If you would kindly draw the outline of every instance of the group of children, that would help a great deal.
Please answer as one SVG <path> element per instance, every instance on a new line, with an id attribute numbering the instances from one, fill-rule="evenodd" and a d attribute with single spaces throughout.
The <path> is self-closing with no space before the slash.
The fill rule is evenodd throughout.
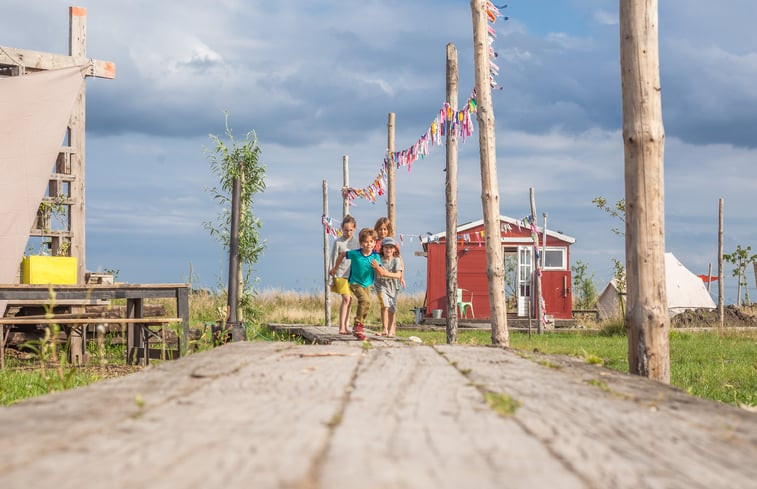
<path id="1" fill-rule="evenodd" d="M 332 291 L 340 295 L 342 299 L 339 316 L 339 334 L 351 334 L 347 327 L 352 297 L 357 297 L 357 306 L 352 333 L 360 340 L 365 340 L 364 323 L 370 309 L 372 289 L 377 292 L 381 309 L 382 335 L 392 337 L 396 334 L 396 319 L 397 297 L 401 287 L 405 286 L 403 265 L 398 244 L 393 237 L 392 224 L 387 217 L 380 217 L 373 228 L 362 228 L 355 239 L 356 220 L 348 214 L 342 221 L 342 236 L 335 242 L 331 257 L 331 268 L 329 273 L 333 278 Z"/>

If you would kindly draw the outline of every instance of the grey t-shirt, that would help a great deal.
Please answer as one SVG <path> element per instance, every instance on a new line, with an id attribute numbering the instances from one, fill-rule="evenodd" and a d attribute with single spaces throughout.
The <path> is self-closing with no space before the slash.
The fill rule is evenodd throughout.
<path id="1" fill-rule="evenodd" d="M 386 292 L 387 295 L 395 298 L 400 288 L 400 278 L 380 277 L 377 273 L 375 280 L 375 288 L 379 293 Z M 383 257 L 381 259 L 381 266 L 386 270 L 390 272 L 398 272 L 403 270 L 403 264 L 400 257 L 395 256 L 388 260 Z"/>
<path id="2" fill-rule="evenodd" d="M 345 252 L 349 250 L 356 249 L 360 247 L 358 239 L 354 235 L 349 241 L 345 237 L 341 237 L 335 240 L 330 259 L 330 267 L 333 267 L 340 253 Z M 334 276 L 340 278 L 348 278 L 349 276 L 350 260 L 345 258 L 342 261 Z"/>

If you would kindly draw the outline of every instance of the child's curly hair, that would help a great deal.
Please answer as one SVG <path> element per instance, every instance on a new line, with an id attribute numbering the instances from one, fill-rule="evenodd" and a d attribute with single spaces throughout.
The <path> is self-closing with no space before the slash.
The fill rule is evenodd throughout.
<path id="1" fill-rule="evenodd" d="M 388 232 L 387 236 L 394 236 L 394 232 L 392 224 L 388 217 L 380 217 L 376 222 L 374 226 L 374 230 L 378 231 L 378 229 L 382 226 L 386 226 Z"/>

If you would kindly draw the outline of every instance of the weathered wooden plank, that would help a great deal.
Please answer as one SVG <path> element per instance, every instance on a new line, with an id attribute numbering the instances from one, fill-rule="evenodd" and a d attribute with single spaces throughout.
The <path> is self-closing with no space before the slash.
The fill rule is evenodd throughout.
<path id="1" fill-rule="evenodd" d="M 412 346 L 397 342 L 371 342 L 371 349 L 358 340 L 327 345 L 298 345 L 283 342 L 233 343 L 125 377 L 0 409 L 0 487 L 240 487 L 338 488 L 343 487 L 527 487 L 648 488 L 749 487 L 756 480 L 757 416 L 739 409 L 694 398 L 665 385 L 557 357 L 528 360 L 509 350 L 488 347 Z M 523 403 L 513 417 L 501 417 L 485 404 L 484 390 L 509 394 Z"/>
<path id="2" fill-rule="evenodd" d="M 89 59 L 85 57 L 74 57 L 67 55 L 36 51 L 32 50 L 8 47 L 4 46 L 0 53 L 0 64 L 17 65 L 19 62 L 31 71 L 38 70 L 45 70 L 62 68 L 80 65 L 90 65 L 86 75 L 101 78 L 114 79 L 116 72 L 115 62 Z"/>
<path id="3" fill-rule="evenodd" d="M 165 317 L 135 318 L 123 318 L 91 317 L 89 318 L 57 316 L 50 318 L 26 318 L 22 316 L 14 317 L 0 318 L 0 324 L 30 325 L 43 324 L 124 324 L 132 323 L 139 324 L 157 325 L 182 322 L 183 318 Z"/>
<path id="4" fill-rule="evenodd" d="M 320 453 L 330 434 L 330 423 L 340 410 L 361 350 L 348 344 L 327 347 L 329 355 L 314 355 L 313 347 L 281 343 L 254 343 L 240 342 L 183 358 L 134 375 L 0 409 L 0 433 L 4 433 L 0 451 L 0 487 L 42 487 L 77 488 L 104 485 L 117 488 L 148 487 L 228 488 L 283 487 L 305 479 L 310 461 Z"/>
<path id="5" fill-rule="evenodd" d="M 453 348 L 446 345 L 435 347 L 475 383 L 495 392 L 505 393 L 523 402 L 513 420 L 542 442 L 593 487 L 635 488 L 644 487 L 675 488 L 728 488 L 753 486 L 757 476 L 757 415 L 738 408 L 693 397 L 668 385 L 606 369 L 563 357 L 533 355 L 533 359 L 522 358 L 512 351 L 492 348 Z"/>
<path id="6" fill-rule="evenodd" d="M 434 350 L 428 346 L 407 347 L 365 349 L 346 408 L 330 443 L 324 462 L 314 473 L 313 487 L 381 487 L 394 488 L 417 487 L 449 488 L 516 487 L 584 487 L 575 475 L 515 421 L 503 418 L 488 408 L 482 394 L 462 375 Z"/>

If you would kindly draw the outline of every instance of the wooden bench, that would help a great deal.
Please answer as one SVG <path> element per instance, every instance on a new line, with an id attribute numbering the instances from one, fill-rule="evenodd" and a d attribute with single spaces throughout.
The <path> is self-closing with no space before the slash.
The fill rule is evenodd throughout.
<path id="1" fill-rule="evenodd" d="M 81 326 L 72 328 L 72 339 L 71 351 L 83 354 L 85 350 L 84 325 L 93 324 L 119 323 L 127 325 L 127 363 L 132 363 L 141 358 L 144 363 L 148 362 L 150 354 L 148 338 L 156 336 L 149 329 L 149 325 L 161 325 L 179 323 L 177 357 L 185 354 L 187 350 L 189 331 L 189 284 L 116 284 L 64 285 L 9 284 L 0 286 L 0 300 L 12 304 L 22 301 L 27 304 L 35 301 L 41 305 L 52 305 L 67 301 L 97 301 L 119 299 L 126 299 L 126 318 L 77 318 L 83 322 L 73 321 L 73 317 L 54 318 L 51 322 Z M 144 300 L 153 298 L 170 298 L 176 301 L 176 318 L 144 318 Z M 0 358 L 4 363 L 5 324 L 24 324 L 16 318 L 3 318 L 11 322 L 0 322 Z M 46 324 L 37 318 L 28 324 Z"/>
<path id="2" fill-rule="evenodd" d="M 126 350 L 126 364 L 135 364 L 140 361 L 143 365 L 149 364 L 149 358 L 170 359 L 179 358 L 179 349 L 171 350 L 166 349 L 165 324 L 182 323 L 182 318 L 165 318 L 161 317 L 139 318 L 118 318 L 96 317 L 82 318 L 58 316 L 43 318 L 21 317 L 0 318 L 0 369 L 5 367 L 5 346 L 8 334 L 4 331 L 5 325 L 69 325 L 73 333 L 83 339 L 79 351 L 72 352 L 72 356 L 79 355 L 79 359 L 84 360 L 86 353 L 86 326 L 92 324 L 96 325 L 105 324 L 123 324 L 127 326 L 127 335 L 133 338 Z M 150 349 L 149 344 L 150 338 L 158 339 L 161 344 L 161 349 L 158 353 Z M 157 326 L 161 328 L 160 334 L 151 330 L 149 326 Z"/>

